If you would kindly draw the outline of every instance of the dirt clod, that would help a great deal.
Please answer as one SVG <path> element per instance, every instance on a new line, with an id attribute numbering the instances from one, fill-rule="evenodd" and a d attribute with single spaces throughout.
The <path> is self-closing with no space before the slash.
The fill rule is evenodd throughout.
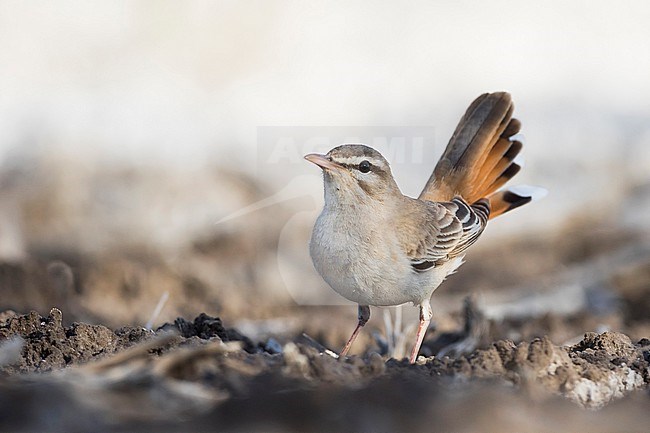
<path id="1" fill-rule="evenodd" d="M 177 318 L 172 324 L 168 323 L 161 326 L 158 330 L 177 330 L 185 338 L 197 337 L 203 340 L 208 340 L 217 338 L 224 342 L 240 341 L 246 351 L 251 352 L 255 351 L 256 347 L 249 338 L 243 335 L 235 329 L 224 327 L 220 318 L 216 317 L 211 317 L 203 312 L 192 321 L 189 321 L 183 318 Z"/>
<path id="2" fill-rule="evenodd" d="M 54 307 L 46 318 L 33 311 L 25 315 L 13 315 L 0 322 L 0 340 L 18 336 L 24 340 L 24 344 L 19 362 L 8 366 L 0 366 L 0 371 L 5 373 L 20 372 L 48 371 L 111 354 L 120 349 L 128 347 L 129 343 L 117 336 L 113 331 L 101 325 L 90 325 L 83 323 L 74 323 L 69 327 L 64 327 L 62 323 L 62 312 Z"/>

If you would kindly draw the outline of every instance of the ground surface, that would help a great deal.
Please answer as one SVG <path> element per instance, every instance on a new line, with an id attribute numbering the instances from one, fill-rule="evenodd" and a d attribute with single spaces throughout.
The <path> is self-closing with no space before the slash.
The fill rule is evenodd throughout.
<path id="1" fill-rule="evenodd" d="M 374 431 L 425 430 L 434 423 L 441 429 L 495 431 L 516 427 L 520 431 L 550 431 L 560 422 L 595 431 L 611 431 L 617 420 L 626 419 L 626 431 L 642 431 L 650 420 L 648 389 L 650 382 L 650 340 L 633 341 L 618 332 L 588 333 L 578 343 L 560 348 L 545 337 L 515 344 L 504 339 L 460 357 L 420 358 L 416 365 L 408 365 L 404 360 L 384 359 L 377 353 L 340 360 L 320 351 L 317 344 L 301 336 L 283 345 L 272 339 L 256 344 L 237 331 L 224 326 L 220 319 L 203 314 L 190 321 L 180 318 L 153 331 L 131 327 L 112 330 L 103 326 L 78 323 L 63 327 L 61 311 L 53 308 L 46 318 L 34 312 L 24 315 L 4 311 L 0 322 L 1 360 L 0 400 L 2 431 L 117 431 L 135 429 L 170 431 L 180 428 L 202 429 L 216 424 L 227 430 L 284 430 L 305 431 L 359 430 Z M 621 401 L 594 413 L 581 408 L 601 408 L 616 400 Z M 551 407 L 553 411 L 543 420 L 537 416 Z"/>

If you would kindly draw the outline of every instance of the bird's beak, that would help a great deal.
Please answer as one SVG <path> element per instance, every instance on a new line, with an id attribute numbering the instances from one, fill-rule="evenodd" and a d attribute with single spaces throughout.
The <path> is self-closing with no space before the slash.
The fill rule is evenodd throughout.
<path id="1" fill-rule="evenodd" d="M 307 161 L 309 161 L 325 169 L 340 169 L 342 166 L 332 161 L 324 155 L 318 154 L 309 154 L 304 157 Z"/>

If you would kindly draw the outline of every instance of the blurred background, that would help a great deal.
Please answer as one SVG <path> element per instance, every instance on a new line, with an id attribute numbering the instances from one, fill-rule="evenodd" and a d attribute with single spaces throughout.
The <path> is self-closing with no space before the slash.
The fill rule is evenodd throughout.
<path id="1" fill-rule="evenodd" d="M 0 310 L 48 312 L 55 305 L 63 310 L 65 321 L 80 320 L 114 326 L 156 324 L 204 312 L 220 316 L 252 337 L 306 332 L 329 345 L 340 345 L 356 322 L 356 307 L 335 296 L 311 267 L 307 247 L 310 231 L 322 203 L 320 171 L 300 158 L 304 153 L 328 150 L 351 136 L 386 151 L 405 145 L 408 158 L 393 162 L 394 174 L 406 195 L 418 195 L 466 106 L 482 92 L 506 90 L 512 93 L 523 129 L 526 166 L 513 182 L 545 186 L 549 197 L 496 220 L 467 257 L 467 264 L 434 294 L 434 325 L 438 333 L 461 329 L 469 316 L 485 317 L 490 337 L 519 339 L 548 334 L 557 344 L 573 340 L 586 331 L 616 329 L 638 338 L 648 335 L 650 299 L 650 55 L 649 4 L 638 1 L 617 8 L 604 1 L 524 3 L 501 2 L 322 2 L 256 1 L 25 2 L 1 0 L 0 13 Z M 381 333 L 383 315 L 379 309 L 372 324 Z M 408 307 L 404 318 L 416 319 L 416 309 Z M 472 309 L 462 299 L 473 292 Z"/>

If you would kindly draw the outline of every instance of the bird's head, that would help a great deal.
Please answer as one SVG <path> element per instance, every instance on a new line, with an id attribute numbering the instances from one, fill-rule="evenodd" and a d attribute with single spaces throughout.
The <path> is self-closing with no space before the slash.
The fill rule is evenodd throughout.
<path id="1" fill-rule="evenodd" d="M 388 196 L 400 193 L 399 189 L 393 178 L 388 161 L 377 151 L 367 146 L 359 144 L 345 144 L 332 149 L 326 155 L 316 154 L 308 154 L 304 158 L 322 168 L 324 176 L 326 203 L 333 199 L 342 204 L 351 204 L 368 202 L 369 200 L 384 201 Z"/>

